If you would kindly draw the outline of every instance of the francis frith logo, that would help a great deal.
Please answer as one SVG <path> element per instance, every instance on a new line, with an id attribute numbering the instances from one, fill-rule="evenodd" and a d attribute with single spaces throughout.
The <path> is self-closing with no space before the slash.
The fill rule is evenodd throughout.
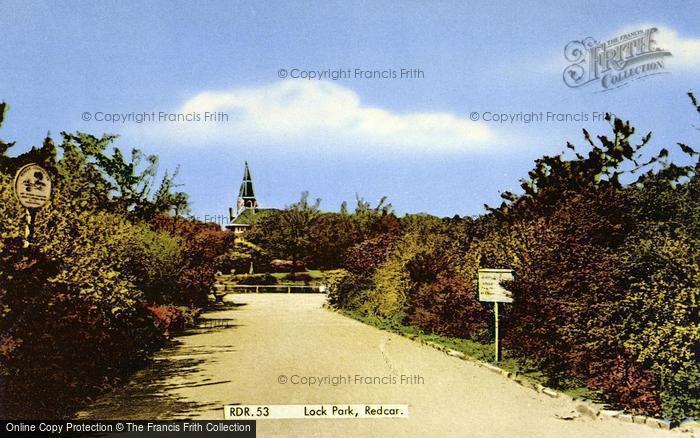
<path id="1" fill-rule="evenodd" d="M 672 55 L 669 51 L 658 46 L 655 37 L 659 29 L 653 27 L 624 34 L 601 43 L 590 37 L 580 40 L 571 41 L 565 46 L 564 55 L 567 61 L 571 63 L 564 69 L 563 76 L 564 83 L 571 88 L 580 88 L 586 86 L 592 86 L 598 88 L 602 91 L 608 91 L 626 85 L 635 80 L 658 74 L 667 73 L 664 58 Z"/>

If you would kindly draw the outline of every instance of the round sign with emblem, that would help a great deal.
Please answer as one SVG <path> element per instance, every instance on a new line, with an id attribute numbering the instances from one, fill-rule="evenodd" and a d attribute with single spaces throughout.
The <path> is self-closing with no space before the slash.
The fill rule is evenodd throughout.
<path id="1" fill-rule="evenodd" d="M 32 163 L 24 166 L 19 169 L 15 177 L 14 186 L 15 193 L 19 201 L 25 208 L 32 209 L 38 209 L 44 206 L 50 199 L 52 187 L 50 178 L 48 172 L 40 166 Z"/>

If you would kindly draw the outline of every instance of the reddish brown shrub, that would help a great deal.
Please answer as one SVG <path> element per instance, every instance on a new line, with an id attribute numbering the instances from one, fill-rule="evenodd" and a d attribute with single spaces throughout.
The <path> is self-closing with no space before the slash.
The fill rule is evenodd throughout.
<path id="1" fill-rule="evenodd" d="M 587 381 L 587 386 L 599 389 L 607 400 L 617 405 L 622 406 L 634 413 L 649 415 L 657 415 L 661 413 L 661 404 L 658 392 L 658 379 L 650 373 L 645 371 L 627 355 L 619 354 L 610 359 L 596 361 L 591 364 L 590 376 Z"/>
<path id="2" fill-rule="evenodd" d="M 380 236 L 362 242 L 350 248 L 345 257 L 343 268 L 356 275 L 371 276 L 374 272 L 386 259 L 390 246 L 396 239 L 392 236 Z"/>
<path id="3" fill-rule="evenodd" d="M 483 341 L 488 341 L 488 331 L 489 311 L 487 307 L 476 299 L 476 290 L 474 285 L 459 277 L 443 274 L 438 274 L 436 281 L 419 287 L 413 298 L 411 307 L 408 312 L 408 322 L 430 332 Z"/>
<path id="4" fill-rule="evenodd" d="M 176 332 L 184 330 L 186 323 L 186 318 L 180 310 L 173 306 L 162 305 L 158 306 L 151 305 L 147 305 L 146 309 L 153 315 L 155 324 L 162 332 L 163 336 L 168 337 L 172 336 Z"/>
<path id="5" fill-rule="evenodd" d="M 153 227 L 158 230 L 170 232 L 174 235 L 181 237 L 185 246 L 182 257 L 188 262 L 181 272 L 179 283 L 182 292 L 180 298 L 173 304 L 180 304 L 190 306 L 205 306 L 208 301 L 208 295 L 215 282 L 215 276 L 218 269 L 217 262 L 220 256 L 227 253 L 234 245 L 235 236 L 230 232 L 225 231 L 215 224 L 205 224 L 189 220 L 178 219 L 167 216 L 160 216 L 153 220 Z"/>

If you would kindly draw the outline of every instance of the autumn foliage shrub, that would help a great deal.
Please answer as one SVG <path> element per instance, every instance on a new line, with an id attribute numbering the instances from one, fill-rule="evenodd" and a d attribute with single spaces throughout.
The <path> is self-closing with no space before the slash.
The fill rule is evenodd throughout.
<path id="1" fill-rule="evenodd" d="M 340 269 L 339 270 L 325 271 L 323 281 L 327 287 L 328 299 L 329 305 L 339 308 L 351 310 L 356 310 L 363 304 L 365 291 L 372 286 L 371 280 L 366 277 L 352 273 L 346 270 Z"/>
<path id="2" fill-rule="evenodd" d="M 59 418 L 70 415 L 72 408 L 84 402 L 85 398 L 111 386 L 115 379 L 124 377 L 142 365 L 150 353 L 161 344 L 162 339 L 149 314 L 137 306 L 117 310 L 99 295 L 91 295 L 64 283 L 51 281 L 58 272 L 58 264 L 35 249 L 21 250 L 11 245 L 2 257 L 2 271 L 0 275 L 2 302 L 9 310 L 0 324 L 3 335 L 0 339 L 0 390 L 3 396 L 0 400 L 0 415 L 4 418 Z"/>
<path id="3" fill-rule="evenodd" d="M 593 137 L 584 130 L 588 152 L 569 144 L 570 153 L 538 158 L 528 178 L 522 181 L 523 194 L 503 193 L 504 204 L 477 218 L 443 220 L 441 226 L 416 227 L 415 218 L 402 218 L 401 235 L 376 235 L 351 248 L 345 256 L 345 270 L 329 283 L 331 304 L 410 324 L 431 332 L 483 341 L 491 340 L 489 329 L 492 305 L 478 302 L 476 280 L 479 268 L 507 268 L 515 270 L 515 280 L 502 285 L 513 293 L 514 303 L 501 306 L 502 340 L 509 354 L 526 358 L 546 374 L 549 384 L 563 388 L 584 384 L 609 403 L 636 413 L 662 416 L 677 422 L 687 417 L 700 418 L 700 337 L 698 301 L 700 290 L 700 155 L 687 145 L 679 144 L 682 166 L 669 161 L 669 151 L 663 148 L 654 155 L 645 152 L 651 137 L 647 135 L 636 142 L 635 130 L 627 122 L 609 117 L 614 135 Z"/>
<path id="4" fill-rule="evenodd" d="M 155 230 L 179 238 L 182 243 L 181 250 L 181 256 L 182 264 L 178 272 L 177 282 L 178 294 L 172 297 L 172 303 L 194 307 L 202 307 L 207 305 L 208 296 L 212 289 L 216 279 L 216 273 L 220 271 L 222 256 L 231 251 L 235 244 L 234 234 L 223 230 L 217 224 L 205 224 L 192 220 L 179 219 L 164 215 L 160 215 L 152 221 L 152 225 Z"/>
<path id="5" fill-rule="evenodd" d="M 136 311 L 133 315 L 116 317 L 96 303 L 66 294 L 55 293 L 39 306 L 35 307 L 30 315 L 13 331 L 12 340 L 14 347 L 7 351 L 2 359 L 4 371 L 3 399 L 0 403 L 3 418 L 60 418 L 71 414 L 71 407 L 83 404 L 86 398 L 102 390 L 110 388 L 115 379 L 122 378 L 142 366 L 149 353 L 161 343 L 160 334 L 153 325 L 146 314 Z"/>
<path id="6" fill-rule="evenodd" d="M 613 191 L 597 191 L 594 196 L 585 192 L 569 198 L 549 216 L 535 226 L 533 232 L 536 237 L 521 254 L 524 262 L 518 271 L 516 280 L 510 287 L 515 297 L 509 317 L 511 322 L 504 341 L 512 350 L 538 361 L 548 372 L 554 385 L 571 378 L 587 383 L 590 388 L 602 390 L 606 397 L 636 411 L 657 414 L 661 411 L 652 376 L 632 360 L 632 355 L 624 347 L 622 325 L 626 317 L 622 303 L 627 292 L 625 281 L 625 261 L 619 249 L 625 230 L 623 200 Z M 632 381 L 636 384 L 632 386 L 622 383 Z"/>
<path id="7" fill-rule="evenodd" d="M 625 348 L 631 352 L 641 366 L 656 376 L 663 413 L 672 418 L 700 417 L 700 355 L 700 309 L 698 302 L 700 291 L 700 202 L 700 180 L 696 169 L 695 175 L 685 185 L 671 186 L 661 178 L 648 181 L 644 188 L 632 191 L 630 195 L 630 214 L 641 219 L 640 225 L 628 238 L 623 248 L 628 267 L 628 291 L 622 304 L 626 317 L 622 327 Z"/>
<path id="8" fill-rule="evenodd" d="M 186 319 L 181 310 L 176 307 L 167 305 L 147 305 L 146 308 L 153 316 L 155 324 L 161 331 L 163 336 L 169 337 L 174 333 L 185 329 Z"/>
<path id="9" fill-rule="evenodd" d="M 395 240 L 393 236 L 379 236 L 362 242 L 351 247 L 347 252 L 345 256 L 342 268 L 352 273 L 359 275 L 372 275 L 377 268 L 383 263 L 388 255 L 390 246 Z"/>
<path id="10" fill-rule="evenodd" d="M 473 284 L 461 277 L 448 274 L 439 274 L 434 282 L 427 283 L 418 288 L 412 302 L 412 308 L 408 315 L 407 321 L 427 331 L 454 337 L 460 337 L 485 342 L 489 341 L 488 325 L 491 318 L 488 306 L 475 299 L 476 289 Z"/>
<path id="11" fill-rule="evenodd" d="M 3 335 L 0 339 L 0 374 L 2 397 L 0 411 L 2 418 L 56 418 L 70 415 L 72 409 L 84 402 L 86 397 L 108 388 L 117 379 L 138 368 L 161 343 L 162 338 L 149 313 L 138 306 L 144 295 L 134 287 L 134 279 L 127 269 L 120 271 L 127 253 L 126 242 L 133 242 L 140 229 L 117 217 L 106 213 L 87 214 L 67 211 L 44 212 L 38 216 L 43 223 L 34 246 L 23 250 L 19 237 L 9 236 L 3 239 L 3 250 L 0 254 L 0 305 L 4 310 L 0 325 Z M 15 201 L 6 198 L 10 206 Z"/>
<path id="12" fill-rule="evenodd" d="M 175 308 L 173 304 L 192 306 L 206 303 L 206 297 L 214 282 L 215 258 L 228 249 L 231 237 L 217 228 L 171 216 L 170 212 L 184 207 L 182 194 L 168 191 L 172 181 L 166 177 L 155 196 L 149 198 L 147 189 L 154 174 L 156 158 L 147 157 L 148 167 L 141 174 L 136 170 L 142 155 L 135 150 L 129 163 L 117 149 L 110 155 L 104 151 L 115 138 L 107 135 L 101 139 L 80 133 L 74 135 L 64 133 L 60 153 L 49 137 L 41 147 L 15 157 L 6 155 L 11 144 L 0 142 L 0 419 L 70 418 L 76 408 L 101 391 L 107 390 L 144 364 L 155 350 L 197 312 Z M 29 162 L 39 163 L 50 173 L 54 190 L 49 204 L 36 212 L 35 227 L 32 243 L 27 249 L 22 244 L 26 212 L 12 193 L 12 179 L 18 167 Z"/>

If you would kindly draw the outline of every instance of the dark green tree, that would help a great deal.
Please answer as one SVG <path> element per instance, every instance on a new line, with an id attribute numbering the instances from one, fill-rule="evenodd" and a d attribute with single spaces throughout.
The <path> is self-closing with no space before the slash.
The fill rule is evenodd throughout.
<path id="1" fill-rule="evenodd" d="M 311 233 L 312 227 L 319 215 L 320 198 L 312 204 L 308 201 L 309 192 L 303 192 L 299 202 L 289 205 L 283 210 L 275 212 L 261 219 L 259 223 L 255 226 L 248 238 L 263 248 L 273 256 L 292 260 L 291 274 L 295 274 L 299 261 L 307 260 L 313 241 Z"/>
<path id="2" fill-rule="evenodd" d="M 158 169 L 158 157 L 154 155 L 144 155 L 139 149 L 132 149 L 130 158 L 126 159 L 120 149 L 115 147 L 111 155 L 105 151 L 116 140 L 117 136 L 106 134 L 99 138 L 92 135 L 79 132 L 75 134 L 62 132 L 63 140 L 61 147 L 66 155 L 70 156 L 73 168 L 67 169 L 69 173 L 78 170 L 84 174 L 83 186 L 74 187 L 77 190 L 98 189 L 102 197 L 106 194 L 107 200 L 103 202 L 109 210 L 141 220 L 151 220 L 158 214 L 167 213 L 179 216 L 188 213 L 188 198 L 184 192 L 172 192 L 178 186 L 175 182 L 178 171 L 174 172 L 172 176 L 166 171 L 158 189 L 152 194 Z"/>

